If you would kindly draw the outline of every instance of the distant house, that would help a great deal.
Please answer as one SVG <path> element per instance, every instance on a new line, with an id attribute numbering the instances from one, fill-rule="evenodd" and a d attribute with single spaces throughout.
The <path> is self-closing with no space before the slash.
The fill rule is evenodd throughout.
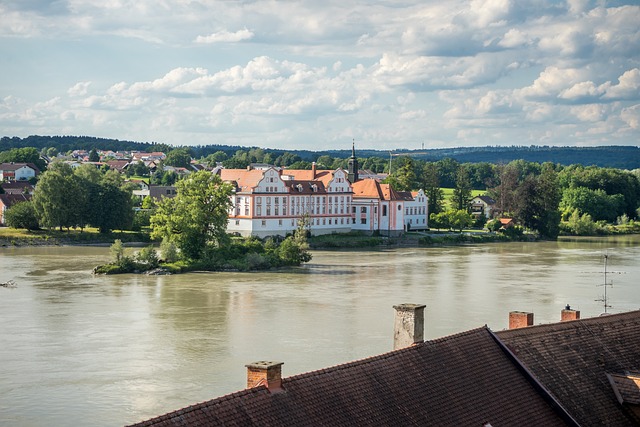
<path id="1" fill-rule="evenodd" d="M 129 182 L 136 185 L 136 189 L 132 190 L 133 195 L 141 200 L 146 197 L 151 195 L 150 189 L 150 185 L 146 181 L 138 179 L 133 179 L 128 181 Z"/>
<path id="2" fill-rule="evenodd" d="M 32 194 L 35 188 L 27 181 L 12 181 L 10 182 L 0 182 L 0 186 L 4 191 L 5 193 L 10 194 Z"/>
<path id="3" fill-rule="evenodd" d="M 159 200 L 165 197 L 172 198 L 177 195 L 177 188 L 174 186 L 163 186 L 149 185 L 148 189 L 150 197 L 155 198 L 153 199 Z"/>
<path id="4" fill-rule="evenodd" d="M 5 212 L 9 209 L 14 205 L 21 202 L 28 201 L 32 198 L 30 194 L 21 194 L 6 193 L 4 194 L 0 194 L 0 225 L 5 225 Z"/>
<path id="5" fill-rule="evenodd" d="M 487 219 L 491 219 L 495 217 L 498 213 L 496 205 L 496 201 L 490 197 L 485 195 L 480 195 L 473 198 L 470 203 L 471 214 L 477 219 L 483 217 Z"/>
<path id="6" fill-rule="evenodd" d="M 32 163 L 12 163 L 0 163 L 0 181 L 25 181 L 35 177 L 40 172 L 39 168 Z"/>
<path id="7" fill-rule="evenodd" d="M 513 227 L 515 224 L 514 220 L 511 218 L 500 218 L 499 220 L 501 224 L 501 227 L 505 229 L 508 228 Z"/>
<path id="8" fill-rule="evenodd" d="M 110 169 L 115 170 L 116 170 L 121 173 L 127 168 L 129 164 L 129 160 L 109 160 L 105 162 L 109 167 Z"/>

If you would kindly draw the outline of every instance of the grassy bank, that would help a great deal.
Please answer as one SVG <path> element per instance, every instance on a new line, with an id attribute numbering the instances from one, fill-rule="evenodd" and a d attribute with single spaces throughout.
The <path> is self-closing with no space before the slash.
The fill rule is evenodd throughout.
<path id="1" fill-rule="evenodd" d="M 59 231 L 60 230 L 44 230 L 32 231 L 21 229 L 15 229 L 7 227 L 0 227 L 0 246 L 29 246 L 52 245 L 93 244 L 112 244 L 117 238 L 127 243 L 134 242 L 150 242 L 148 233 L 140 232 L 115 232 L 100 234 L 96 228 L 87 228 L 82 231 L 75 229 Z"/>

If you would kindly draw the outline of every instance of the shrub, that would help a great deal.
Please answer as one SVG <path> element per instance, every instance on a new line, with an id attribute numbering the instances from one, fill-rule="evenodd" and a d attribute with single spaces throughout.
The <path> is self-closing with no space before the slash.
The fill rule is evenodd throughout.
<path id="1" fill-rule="evenodd" d="M 115 260 L 115 264 L 119 264 L 121 260 L 124 256 L 124 247 L 121 240 L 120 239 L 116 239 L 112 245 L 111 244 L 110 251 L 111 255 L 113 256 Z"/>
<path id="2" fill-rule="evenodd" d="M 14 205 L 9 209 L 6 210 L 5 214 L 5 221 L 8 226 L 15 229 L 21 228 L 31 230 L 35 230 L 39 229 L 38 219 L 33 204 L 29 201 L 24 201 Z"/>
<path id="3" fill-rule="evenodd" d="M 149 244 L 149 246 L 142 248 L 136 255 L 135 260 L 140 263 L 147 265 L 149 267 L 154 268 L 159 265 L 159 261 L 157 253 L 153 246 Z"/>
<path id="4" fill-rule="evenodd" d="M 172 263 L 178 260 L 179 255 L 176 246 L 172 242 L 165 238 L 162 242 L 160 246 L 160 250 L 162 258 L 168 263 Z"/>

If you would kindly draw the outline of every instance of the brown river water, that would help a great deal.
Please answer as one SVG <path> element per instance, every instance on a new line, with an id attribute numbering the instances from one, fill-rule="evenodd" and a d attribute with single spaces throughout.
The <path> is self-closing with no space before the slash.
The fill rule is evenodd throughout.
<path id="1" fill-rule="evenodd" d="M 92 276 L 92 267 L 109 261 L 109 248 L 83 247 L 0 248 L 0 283 L 15 280 L 17 288 L 0 288 L 0 425 L 23 426 L 116 426 L 132 423 L 244 388 L 246 379 L 245 364 L 261 360 L 282 361 L 284 377 L 386 352 L 392 348 L 393 304 L 424 303 L 427 340 L 486 325 L 495 330 L 505 329 L 509 310 L 534 311 L 536 323 L 558 322 L 561 310 L 567 303 L 587 317 L 603 313 L 603 268 L 603 254 L 608 254 L 608 278 L 614 285 L 607 288 L 609 313 L 640 309 L 640 236 L 577 239 L 554 242 L 516 243 L 361 251 L 313 251 L 314 260 L 301 268 L 265 273 L 194 273 L 170 276 Z"/>

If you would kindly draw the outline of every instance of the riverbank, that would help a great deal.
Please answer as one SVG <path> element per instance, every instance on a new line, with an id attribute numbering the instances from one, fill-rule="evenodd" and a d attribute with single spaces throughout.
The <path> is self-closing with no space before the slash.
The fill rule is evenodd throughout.
<path id="1" fill-rule="evenodd" d="M 104 234 L 98 233 L 97 229 L 73 230 L 66 231 L 52 230 L 40 230 L 34 231 L 4 227 L 0 227 L 0 247 L 41 246 L 63 246 L 72 245 L 95 246 L 109 246 L 117 239 L 119 239 L 128 246 L 143 245 L 148 245 L 151 241 L 148 233 L 140 232 L 113 232 Z"/>

